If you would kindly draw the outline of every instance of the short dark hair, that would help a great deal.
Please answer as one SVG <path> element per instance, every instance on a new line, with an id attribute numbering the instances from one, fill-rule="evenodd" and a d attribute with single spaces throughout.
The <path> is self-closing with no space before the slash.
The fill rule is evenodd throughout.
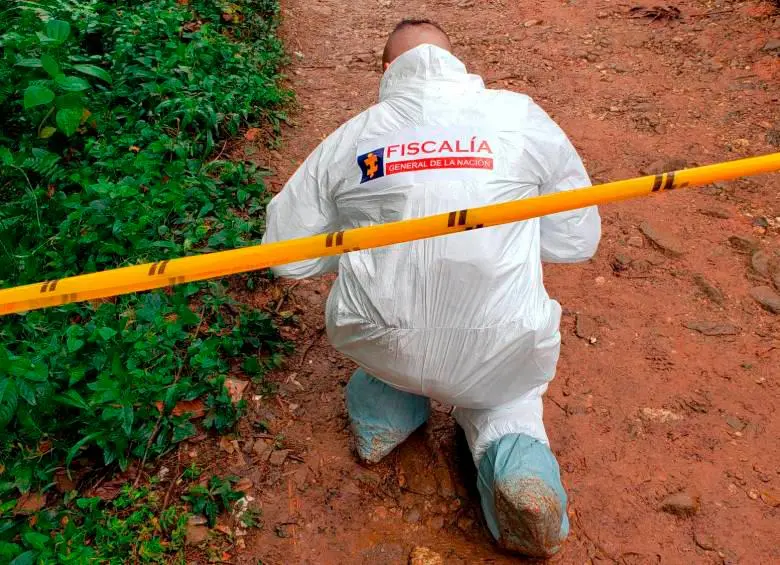
<path id="1" fill-rule="evenodd" d="M 431 26 L 435 28 L 449 38 L 446 32 L 437 22 L 427 19 L 422 19 L 410 18 L 403 20 L 396 25 L 392 33 L 394 33 L 407 27 L 424 26 Z"/>
<path id="2" fill-rule="evenodd" d="M 384 65 L 390 62 L 389 50 L 394 35 L 408 28 L 419 27 L 429 27 L 434 29 L 440 33 L 446 40 L 448 45 L 452 45 L 448 35 L 438 23 L 428 19 L 405 19 L 398 23 L 390 34 L 384 49 L 382 60 Z"/>

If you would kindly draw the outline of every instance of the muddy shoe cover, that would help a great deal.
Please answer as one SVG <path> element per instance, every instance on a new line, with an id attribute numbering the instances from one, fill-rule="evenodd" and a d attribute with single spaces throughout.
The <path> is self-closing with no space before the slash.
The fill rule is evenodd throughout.
<path id="1" fill-rule="evenodd" d="M 483 511 L 490 531 L 499 544 L 506 549 L 533 557 L 550 557 L 558 551 L 569 530 L 569 524 L 566 512 L 567 498 L 561 482 L 558 464 L 550 448 L 537 440 L 523 434 L 509 434 L 493 442 L 482 457 L 479 465 L 478 484 Z"/>
<path id="2" fill-rule="evenodd" d="M 364 461 L 370 463 L 377 463 L 406 439 L 429 418 L 430 410 L 430 401 L 424 397 L 400 391 L 385 384 L 359 368 L 353 375 L 346 388 L 346 403 L 352 430 L 356 438 L 358 456 Z"/>

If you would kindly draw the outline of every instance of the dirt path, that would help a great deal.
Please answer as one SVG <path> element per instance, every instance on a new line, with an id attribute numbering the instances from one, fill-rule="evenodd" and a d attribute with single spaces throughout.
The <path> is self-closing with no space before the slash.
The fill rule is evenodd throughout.
<path id="1" fill-rule="evenodd" d="M 753 179 L 604 207 L 604 240 L 595 260 L 583 266 L 546 268 L 547 289 L 566 307 L 562 360 L 546 401 L 546 424 L 570 494 L 573 529 L 570 541 L 554 563 L 779 563 L 780 445 L 780 316 L 766 312 L 750 297 L 750 288 L 768 284 L 741 247 L 757 246 L 771 255 L 779 253 L 780 176 Z M 423 15 L 440 21 L 452 34 L 460 57 L 493 87 L 528 92 L 558 120 L 580 150 L 595 181 L 634 176 L 641 170 L 701 164 L 779 150 L 780 60 L 771 40 L 780 40 L 780 18 L 771 3 L 679 2 L 682 19 L 630 17 L 631 4 L 598 0 L 513 2 L 506 0 L 459 0 L 339 2 L 335 0 L 286 0 L 284 4 L 286 41 L 295 58 L 290 73 L 301 107 L 272 165 L 277 188 L 324 136 L 375 100 L 380 75 L 377 56 L 387 31 L 402 16 Z M 255 400 L 241 440 L 248 462 L 239 471 L 251 479 L 263 510 L 264 529 L 247 537 L 240 563 L 405 563 L 412 547 L 423 544 L 441 553 L 447 563 L 510 563 L 513 558 L 497 553 L 483 527 L 472 485 L 474 478 L 446 410 L 437 411 L 430 425 L 373 470 L 361 467 L 352 454 L 342 392 L 353 367 L 330 349 L 320 330 L 328 282 L 308 280 L 296 286 L 281 308 L 299 315 L 298 354 L 274 377 L 281 387 L 277 401 Z M 663 498 L 678 491 L 691 498 L 693 517 L 677 517 L 661 510 Z M 284 435 L 284 450 L 271 453 L 270 436 Z M 261 305 L 275 296 L 258 293 L 253 300 Z M 268 426 L 268 437 L 257 433 L 258 425 Z"/>

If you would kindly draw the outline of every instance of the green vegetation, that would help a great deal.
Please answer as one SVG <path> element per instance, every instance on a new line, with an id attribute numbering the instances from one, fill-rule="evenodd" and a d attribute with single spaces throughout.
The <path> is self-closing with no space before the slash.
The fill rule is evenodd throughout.
<path id="1" fill-rule="evenodd" d="M 8 0 L 0 10 L 0 288 L 119 266 L 259 243 L 267 197 L 260 171 L 251 165 L 221 159 L 225 143 L 247 125 L 261 127 L 273 143 L 290 95 L 277 85 L 284 50 L 276 36 L 277 0 Z M 236 303 L 221 283 L 211 282 L 90 304 L 79 304 L 0 318 L 0 563 L 80 563 L 89 558 L 122 563 L 128 555 L 150 563 L 181 547 L 181 509 L 159 507 L 152 490 L 129 489 L 111 503 L 56 490 L 55 473 L 113 465 L 124 471 L 133 459 L 152 461 L 195 432 L 188 415 L 172 415 L 176 403 L 201 398 L 208 408 L 202 426 L 221 433 L 235 424 L 243 406 L 233 404 L 223 385 L 226 376 L 238 371 L 257 379 L 279 363 L 286 348 L 269 316 Z M 46 493 L 48 507 L 20 513 L 19 496 Z M 200 496 L 220 511 L 230 496 L 215 486 Z"/>

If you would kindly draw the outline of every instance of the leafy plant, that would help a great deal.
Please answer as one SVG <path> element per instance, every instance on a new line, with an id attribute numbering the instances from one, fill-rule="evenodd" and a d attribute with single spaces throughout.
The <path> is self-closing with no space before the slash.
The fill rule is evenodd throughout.
<path id="1" fill-rule="evenodd" d="M 275 34 L 278 11 L 276 0 L 193 0 L 181 3 L 174 0 L 9 0 L 0 12 L 0 287 L 26 284 L 106 268 L 259 243 L 264 226 L 262 213 L 268 199 L 261 171 L 249 163 L 222 160 L 227 141 L 245 126 L 264 127 L 272 145 L 290 95 L 278 85 L 284 50 Z M 179 526 L 159 515 L 143 514 L 155 505 L 150 492 L 132 491 L 108 506 L 89 499 L 59 499 L 51 488 L 55 470 L 107 465 L 126 470 L 132 459 L 151 461 L 194 432 L 192 420 L 173 411 L 179 402 L 203 398 L 208 410 L 202 425 L 219 433 L 233 427 L 244 405 L 234 405 L 225 391 L 224 378 L 241 371 L 259 381 L 288 351 L 270 317 L 234 301 L 222 283 L 210 282 L 90 304 L 77 304 L 0 318 L 0 562 L 82 562 L 95 558 L 115 559 L 128 550 L 147 562 L 167 547 L 139 524 L 167 520 L 167 533 Z M 54 506 L 37 513 L 34 524 L 13 512 L 19 494 L 48 489 Z M 218 508 L 227 495 L 218 488 L 210 494 Z"/>
<path id="2" fill-rule="evenodd" d="M 193 513 L 202 515 L 207 518 L 209 525 L 213 527 L 219 514 L 230 509 L 233 503 L 244 497 L 243 493 L 232 489 L 237 480 L 236 476 L 223 479 L 217 476 L 212 476 L 206 485 L 197 485 L 190 487 L 188 494 L 181 498 L 190 504 Z"/>

